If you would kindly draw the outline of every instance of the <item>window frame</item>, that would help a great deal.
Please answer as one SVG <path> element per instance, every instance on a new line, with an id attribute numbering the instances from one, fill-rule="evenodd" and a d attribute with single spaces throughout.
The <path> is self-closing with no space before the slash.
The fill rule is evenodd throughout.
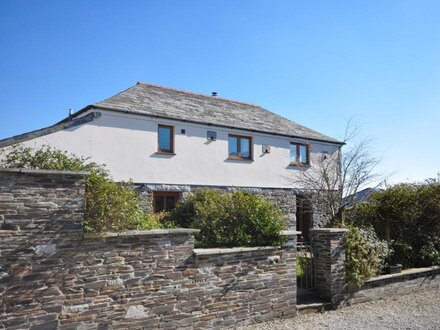
<path id="1" fill-rule="evenodd" d="M 164 208 L 163 212 L 165 212 L 169 211 L 167 210 L 166 201 L 166 197 L 171 196 L 173 196 L 175 199 L 175 203 L 176 205 L 179 201 L 180 197 L 180 192 L 170 191 L 153 191 L 153 199 L 152 203 L 153 209 L 153 213 L 156 213 L 161 212 L 163 211 L 157 211 L 156 209 L 156 205 L 155 200 L 156 202 L 156 197 L 164 197 Z"/>
<path id="2" fill-rule="evenodd" d="M 291 148 L 292 146 L 296 146 L 296 160 L 294 161 L 290 161 L 290 164 L 296 166 L 310 166 L 310 145 L 305 143 L 294 142 L 290 142 L 290 146 L 289 151 L 290 154 Z M 300 147 L 303 146 L 306 148 L 306 162 L 300 162 Z M 289 154 L 289 159 L 290 159 L 290 155 Z"/>
<path id="3" fill-rule="evenodd" d="M 160 124 L 158 124 L 157 135 L 157 153 L 170 154 L 175 154 L 174 147 L 175 144 L 174 141 L 175 136 L 174 131 L 174 126 L 170 125 Z M 159 135 L 160 128 L 165 128 L 170 129 L 170 149 L 161 149 L 160 146 L 160 133 Z"/>
<path id="4" fill-rule="evenodd" d="M 250 136 L 235 134 L 228 134 L 228 159 L 237 160 L 248 160 L 252 161 L 253 159 L 253 138 L 254 137 Z M 237 139 L 237 156 L 233 156 L 229 155 L 229 137 L 233 137 Z M 249 157 L 242 157 L 241 154 L 241 139 L 248 139 L 249 141 Z"/>

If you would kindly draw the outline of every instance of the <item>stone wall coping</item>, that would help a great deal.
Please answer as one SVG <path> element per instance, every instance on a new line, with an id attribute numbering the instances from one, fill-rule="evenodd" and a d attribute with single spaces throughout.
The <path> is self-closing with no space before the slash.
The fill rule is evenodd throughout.
<path id="1" fill-rule="evenodd" d="M 120 232 L 95 233 L 85 233 L 82 237 L 90 239 L 96 238 L 117 237 L 143 236 L 165 235 L 182 234 L 197 234 L 200 230 L 196 229 L 180 228 L 176 228 L 174 229 L 164 229 L 142 230 L 132 230 Z"/>
<path id="2" fill-rule="evenodd" d="M 282 230 L 281 232 L 280 230 L 280 235 L 286 236 L 290 236 L 301 235 L 302 233 L 301 231 L 291 230 Z"/>
<path id="3" fill-rule="evenodd" d="M 83 177 L 89 175 L 90 173 L 91 172 L 85 171 L 79 171 L 57 170 L 53 170 L 31 169 L 9 168 L 4 168 L 0 167 L 0 172 L 20 173 L 31 174 L 44 174 L 65 175 L 75 175 Z"/>
<path id="4" fill-rule="evenodd" d="M 345 228 L 311 228 L 310 230 L 311 232 L 334 233 L 343 233 L 348 232 L 349 229 Z"/>
<path id="5" fill-rule="evenodd" d="M 274 250 L 280 249 L 280 246 L 264 246 L 260 247 L 247 247 L 225 248 L 207 248 L 193 249 L 193 251 L 194 255 L 198 256 L 207 255 L 228 254 L 232 253 L 253 252 L 259 251 Z"/>
<path id="6" fill-rule="evenodd" d="M 401 273 L 392 274 L 388 274 L 382 275 L 372 278 L 371 278 L 364 283 L 369 283 L 376 282 L 392 278 L 397 278 L 415 274 L 422 274 L 428 272 L 439 270 L 440 270 L 440 266 L 431 266 L 433 267 L 413 268 L 404 270 L 403 269 Z"/>

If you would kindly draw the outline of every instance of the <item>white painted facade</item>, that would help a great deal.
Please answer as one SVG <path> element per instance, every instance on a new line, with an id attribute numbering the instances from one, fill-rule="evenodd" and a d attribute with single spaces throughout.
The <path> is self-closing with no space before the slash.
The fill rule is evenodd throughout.
<path id="1" fill-rule="evenodd" d="M 310 145 L 310 161 L 312 168 L 317 161 L 322 161 L 324 151 L 327 156 L 327 161 L 337 161 L 339 145 L 329 143 L 308 141 L 303 139 L 293 139 L 286 137 L 191 123 L 179 121 L 153 118 L 141 115 L 99 110 L 102 116 L 85 124 L 46 135 L 24 142 L 23 145 L 35 148 L 47 145 L 72 153 L 78 156 L 90 157 L 95 162 L 105 164 L 115 181 L 126 181 L 130 179 L 138 183 L 196 185 L 231 186 L 271 188 L 301 188 L 292 184 L 301 172 L 309 168 L 290 166 L 290 142 L 306 143 Z M 253 160 L 228 160 L 228 134 L 239 134 L 253 137 Z M 158 139 L 157 134 L 158 124 L 173 125 L 175 134 L 175 155 L 157 154 Z M 207 138 L 207 130 L 217 132 L 217 140 L 210 142 Z M 270 153 L 262 153 L 262 144 L 270 146 Z M 183 128 L 185 133 L 180 133 Z"/>

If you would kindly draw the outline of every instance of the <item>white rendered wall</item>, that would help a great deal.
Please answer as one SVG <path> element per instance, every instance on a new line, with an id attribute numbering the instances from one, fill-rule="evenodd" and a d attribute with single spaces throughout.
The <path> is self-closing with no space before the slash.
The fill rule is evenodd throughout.
<path id="1" fill-rule="evenodd" d="M 107 111 L 100 111 L 102 116 L 86 124 L 40 137 L 23 143 L 26 146 L 36 148 L 47 145 L 81 156 L 90 157 L 94 162 L 106 164 L 115 180 L 120 181 L 132 180 L 139 183 L 187 184 L 200 185 L 234 186 L 280 188 L 301 188 L 296 184 L 291 183 L 297 179 L 300 172 L 308 169 L 289 166 L 290 150 L 290 142 L 309 142 L 305 140 L 285 138 L 233 129 L 228 129 L 169 120 L 153 119 L 145 116 L 119 113 Z M 228 160 L 228 136 L 229 132 L 253 137 L 253 161 Z M 157 154 L 157 124 L 173 125 L 175 129 L 175 155 Z M 328 152 L 328 161 L 336 161 L 338 146 L 325 143 L 310 142 L 311 166 L 322 159 L 322 152 Z M 217 131 L 217 141 L 208 141 L 206 137 L 207 130 Z M 267 154 L 262 153 L 262 144 L 269 144 L 272 150 Z M 185 129 L 185 134 L 181 134 L 181 129 Z"/>

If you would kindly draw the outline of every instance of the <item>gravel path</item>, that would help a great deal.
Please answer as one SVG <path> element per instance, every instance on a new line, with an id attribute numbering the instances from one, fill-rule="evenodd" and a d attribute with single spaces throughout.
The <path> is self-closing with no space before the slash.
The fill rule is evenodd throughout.
<path id="1" fill-rule="evenodd" d="M 440 289 L 435 290 L 422 291 L 408 295 L 391 298 L 372 303 L 365 303 L 343 308 L 338 310 L 321 313 L 303 315 L 290 319 L 278 320 L 259 324 L 241 328 L 254 330 L 263 329 L 299 329 L 303 330 L 336 329 L 340 330 L 353 329 L 357 330 L 364 329 L 440 329 Z"/>

